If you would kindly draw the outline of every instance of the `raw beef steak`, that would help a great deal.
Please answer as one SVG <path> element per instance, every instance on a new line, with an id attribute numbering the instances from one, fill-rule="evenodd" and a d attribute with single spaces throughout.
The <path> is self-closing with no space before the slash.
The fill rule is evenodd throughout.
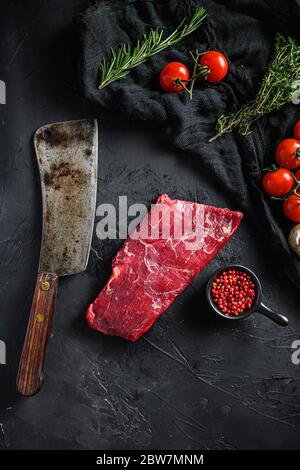
<path id="1" fill-rule="evenodd" d="M 181 200 L 172 200 L 166 195 L 162 195 L 152 207 L 148 215 L 132 233 L 114 258 L 112 265 L 112 275 L 94 303 L 90 305 L 87 311 L 87 319 L 90 327 L 109 335 L 117 335 L 132 341 L 138 340 L 153 324 L 175 299 L 188 285 L 232 236 L 238 227 L 242 217 L 242 213 Z"/>

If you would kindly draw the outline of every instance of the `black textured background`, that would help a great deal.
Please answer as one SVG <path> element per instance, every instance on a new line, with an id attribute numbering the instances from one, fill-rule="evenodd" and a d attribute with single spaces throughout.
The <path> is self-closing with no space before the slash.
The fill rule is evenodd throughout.
<path id="1" fill-rule="evenodd" d="M 252 126 L 253 133 L 241 138 L 237 132 L 230 133 L 212 143 L 207 142 L 215 133 L 216 118 L 226 112 L 237 112 L 242 104 L 254 99 L 258 91 L 260 82 L 273 52 L 274 37 L 277 31 L 286 34 L 294 34 L 299 40 L 300 0 L 183 0 L 100 0 L 84 12 L 79 23 L 79 28 L 82 47 L 80 67 L 83 89 L 86 97 L 101 106 L 137 120 L 156 122 L 173 147 L 193 156 L 198 171 L 226 189 L 232 206 L 237 204 L 267 240 L 271 237 L 273 254 L 292 281 L 300 288 L 300 260 L 290 249 L 287 242 L 287 236 L 293 224 L 284 217 L 281 204 L 266 197 L 261 188 L 261 178 L 263 170 L 274 163 L 275 148 L 281 139 L 292 135 L 293 126 L 300 117 L 299 107 L 290 102 L 279 111 L 257 121 Z M 99 79 L 99 57 L 109 57 L 109 47 L 119 47 L 120 42 L 137 41 L 152 24 L 169 32 L 185 17 L 190 17 L 198 6 L 204 6 L 207 12 L 207 18 L 201 27 L 174 47 L 168 48 L 131 71 L 125 81 L 116 81 L 99 92 L 95 86 Z M 185 93 L 172 94 L 161 92 L 158 81 L 159 74 L 164 65 L 172 60 L 179 60 L 191 69 L 192 61 L 189 52 L 198 49 L 201 53 L 209 49 L 221 50 L 229 60 L 229 72 L 223 81 L 217 84 L 198 83 L 194 88 L 192 102 Z"/>
<path id="2" fill-rule="evenodd" d="M 120 245 L 120 241 L 101 242 L 94 237 L 89 266 L 85 273 L 61 280 L 54 326 L 46 361 L 46 381 L 41 393 L 30 399 L 19 398 L 15 391 L 15 376 L 31 303 L 39 255 L 41 209 L 39 185 L 31 134 L 40 126 L 50 122 L 89 116 L 98 117 L 100 130 L 98 203 L 116 202 L 119 195 L 127 195 L 129 203 L 142 202 L 149 204 L 161 193 L 166 192 L 172 197 L 182 197 L 223 206 L 229 205 L 225 189 L 203 174 L 192 158 L 171 149 L 157 128 L 134 123 L 113 113 L 104 113 L 85 102 L 77 83 L 78 42 L 72 18 L 90 3 L 77 0 L 9 1 L 0 0 L 0 78 L 7 83 L 7 104 L 0 107 L 0 338 L 7 342 L 7 366 L 0 365 L 0 449 L 63 449 L 191 449 L 300 448 L 300 367 L 291 363 L 291 343 L 300 338 L 299 293 L 270 256 L 268 245 L 245 219 L 235 237 L 164 315 L 150 332 L 136 344 L 104 336 L 89 329 L 85 321 L 85 307 L 97 294 L 109 275 L 111 257 Z M 261 278 L 266 302 L 289 316 L 291 325 L 283 330 L 259 315 L 234 325 L 216 319 L 206 306 L 204 294 L 205 281 L 213 269 L 229 262 L 241 262 L 254 269 Z"/>

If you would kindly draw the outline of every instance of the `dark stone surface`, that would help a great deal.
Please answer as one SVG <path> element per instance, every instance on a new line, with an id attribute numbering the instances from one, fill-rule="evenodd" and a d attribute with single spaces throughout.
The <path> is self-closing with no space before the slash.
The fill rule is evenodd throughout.
<path id="1" fill-rule="evenodd" d="M 0 449 L 193 449 L 300 448 L 300 366 L 291 364 L 292 342 L 300 338 L 299 291 L 282 275 L 280 267 L 273 262 L 267 246 L 245 220 L 236 236 L 161 318 L 150 332 L 136 344 L 102 335 L 89 329 L 85 321 L 85 307 L 94 299 L 109 275 L 111 258 L 122 241 L 100 241 L 94 236 L 89 264 L 86 273 L 61 279 L 53 332 L 47 353 L 45 386 L 37 396 L 27 399 L 16 396 L 15 377 L 30 308 L 39 256 L 41 209 L 38 175 L 32 143 L 33 131 L 46 123 L 83 117 L 98 117 L 100 130 L 98 203 L 117 202 L 118 195 L 127 195 L 129 204 L 137 202 L 151 203 L 161 193 L 166 192 L 172 197 L 186 198 L 230 207 L 225 190 L 201 175 L 201 163 L 167 147 L 158 129 L 132 123 L 93 108 L 83 100 L 77 84 L 76 67 L 79 46 L 74 29 L 73 17 L 87 6 L 88 2 L 75 0 L 0 2 L 0 78 L 7 84 L 7 105 L 0 105 L 0 289 L 1 293 L 0 338 L 7 344 L 7 366 L 0 365 Z M 259 315 L 233 325 L 215 318 L 206 305 L 204 291 L 206 279 L 214 269 L 229 262 L 240 262 L 254 269 L 261 278 L 266 302 L 290 317 L 290 327 L 282 329 Z"/>

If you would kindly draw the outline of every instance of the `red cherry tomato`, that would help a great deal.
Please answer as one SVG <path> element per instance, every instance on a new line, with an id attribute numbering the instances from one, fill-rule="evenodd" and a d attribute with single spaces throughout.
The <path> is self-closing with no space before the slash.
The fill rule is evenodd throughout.
<path id="1" fill-rule="evenodd" d="M 166 64 L 161 71 L 159 79 L 160 80 L 160 84 L 162 88 L 165 92 L 173 93 L 177 93 L 183 90 L 183 87 L 179 85 L 174 84 L 179 77 L 183 81 L 187 81 L 189 78 L 189 72 L 186 66 L 179 62 L 171 62 Z"/>
<path id="2" fill-rule="evenodd" d="M 300 169 L 295 172 L 295 176 L 298 181 L 300 181 Z"/>
<path id="3" fill-rule="evenodd" d="M 199 65 L 203 67 L 208 67 L 210 70 L 209 74 L 204 78 L 210 82 L 218 82 L 224 79 L 227 74 L 229 66 L 228 61 L 222 53 L 218 51 L 208 51 L 201 56 L 199 61 Z"/>
<path id="4" fill-rule="evenodd" d="M 292 174 L 289 170 L 284 168 L 281 168 L 275 171 L 268 171 L 263 177 L 262 182 L 264 190 L 270 195 L 275 197 L 279 197 L 283 196 L 287 194 L 291 191 L 293 187 L 295 182 Z"/>
<path id="5" fill-rule="evenodd" d="M 295 139 L 300 140 L 300 120 L 298 121 L 297 122 L 294 127 L 294 131 L 293 132 Z"/>
<path id="6" fill-rule="evenodd" d="M 286 217 L 295 222 L 300 222 L 300 197 L 296 195 L 291 195 L 290 197 L 283 202 L 283 210 Z"/>
<path id="7" fill-rule="evenodd" d="M 284 167 L 290 169 L 297 169 L 300 165 L 300 141 L 295 139 L 289 138 L 281 141 L 278 145 L 276 149 L 276 159 L 279 164 Z"/>

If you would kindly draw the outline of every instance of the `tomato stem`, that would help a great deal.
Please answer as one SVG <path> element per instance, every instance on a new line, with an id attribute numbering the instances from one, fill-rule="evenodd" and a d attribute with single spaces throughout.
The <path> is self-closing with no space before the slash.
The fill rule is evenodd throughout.
<path id="1" fill-rule="evenodd" d="M 179 87 L 180 86 L 187 92 L 191 100 L 192 98 L 190 96 L 190 89 L 184 84 L 190 82 L 191 80 L 192 79 L 187 80 L 183 80 L 180 78 L 176 78 L 178 79 L 174 80 L 174 85 Z"/>
<path id="2" fill-rule="evenodd" d="M 287 194 L 283 196 L 279 197 L 272 196 L 271 199 L 278 200 L 282 200 L 282 201 L 286 200 L 292 195 L 293 195 L 297 196 L 300 201 L 300 195 L 298 191 L 299 191 L 300 185 L 300 181 L 296 178 L 294 174 L 292 172 L 292 175 L 296 183 L 296 186 Z"/>
<path id="3" fill-rule="evenodd" d="M 278 167 L 274 164 L 273 164 L 269 167 L 267 167 L 263 169 L 263 171 L 274 172 L 278 170 Z"/>
<path id="4" fill-rule="evenodd" d="M 195 56 L 190 50 L 190 54 L 193 60 L 194 64 L 192 75 L 192 77 L 190 80 L 191 83 L 189 89 L 189 96 L 190 100 L 192 100 L 194 85 L 197 79 L 200 78 L 205 78 L 211 71 L 209 67 L 207 66 L 200 66 L 199 64 L 199 60 L 200 56 L 204 54 L 206 52 L 200 53 L 197 49 Z"/>
<path id="5" fill-rule="evenodd" d="M 200 51 L 196 50 L 196 55 L 195 57 L 191 51 L 190 53 L 194 62 L 194 65 L 193 70 L 191 83 L 189 91 L 189 96 L 190 100 L 192 100 L 193 92 L 194 85 L 196 80 L 197 69 L 199 57 L 199 52 Z"/>
<path id="6" fill-rule="evenodd" d="M 271 195 L 271 199 L 275 200 L 279 200 L 284 201 L 288 199 L 291 195 L 291 193 L 290 191 L 287 195 L 278 197 L 272 196 Z"/>
<path id="7" fill-rule="evenodd" d="M 299 199 L 300 197 L 300 196 L 298 192 L 298 190 L 300 185 L 300 183 L 297 187 L 292 190 L 292 194 L 296 195 Z"/>
<path id="8" fill-rule="evenodd" d="M 292 175 L 296 183 L 296 184 L 300 185 L 300 181 L 296 178 L 295 174 L 291 172 Z"/>
<path id="9" fill-rule="evenodd" d="M 193 54 L 190 50 L 190 54 L 193 60 L 194 64 L 191 78 L 186 80 L 181 79 L 180 77 L 173 81 L 176 86 L 181 86 L 188 93 L 190 101 L 191 99 L 192 101 L 194 85 L 197 79 L 200 78 L 205 78 L 211 71 L 211 69 L 207 66 L 203 66 L 199 65 L 199 60 L 200 56 L 204 54 L 205 52 L 200 53 L 197 49 L 195 54 Z"/>

